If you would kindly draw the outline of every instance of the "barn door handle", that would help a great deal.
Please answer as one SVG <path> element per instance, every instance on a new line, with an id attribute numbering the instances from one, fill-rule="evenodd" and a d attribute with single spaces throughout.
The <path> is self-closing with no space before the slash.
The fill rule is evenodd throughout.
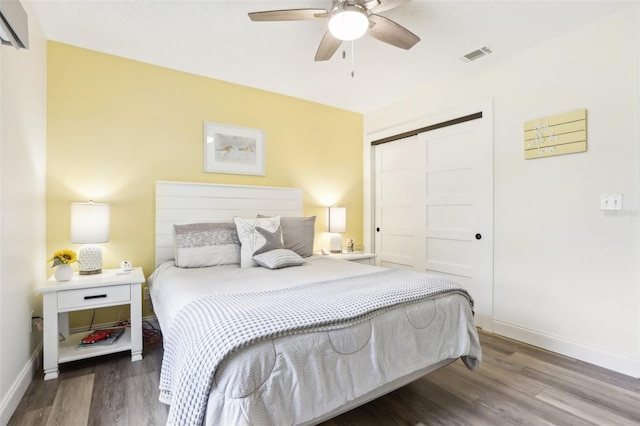
<path id="1" fill-rule="evenodd" d="M 476 240 L 480 240 L 482 237 L 483 236 L 479 233 L 475 234 L 475 236 Z"/>

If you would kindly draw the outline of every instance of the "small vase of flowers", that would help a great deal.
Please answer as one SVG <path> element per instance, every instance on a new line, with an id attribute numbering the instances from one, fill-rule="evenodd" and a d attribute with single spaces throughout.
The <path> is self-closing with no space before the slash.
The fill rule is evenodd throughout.
<path id="1" fill-rule="evenodd" d="M 53 261 L 52 268 L 57 267 L 55 271 L 54 276 L 57 281 L 68 281 L 72 279 L 74 274 L 71 264 L 77 261 L 77 254 L 72 250 L 67 249 L 63 249 L 55 252 L 52 257 L 49 261 Z"/>

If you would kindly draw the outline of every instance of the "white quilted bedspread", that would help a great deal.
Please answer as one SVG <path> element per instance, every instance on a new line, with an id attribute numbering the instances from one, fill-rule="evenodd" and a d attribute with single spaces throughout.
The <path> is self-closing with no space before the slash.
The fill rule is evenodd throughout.
<path id="1" fill-rule="evenodd" d="M 415 286 L 409 286 L 411 295 L 390 302 L 395 308 L 384 308 L 389 304 L 374 296 L 374 285 L 365 290 L 366 297 L 356 297 L 357 302 L 336 304 L 334 300 L 347 300 L 332 290 L 333 297 L 324 301 L 320 298 L 325 284 L 306 286 L 317 292 L 307 305 L 303 297 L 292 303 L 303 304 L 303 315 L 281 327 L 275 327 L 279 319 L 271 320 L 271 314 L 260 315 L 262 308 L 282 299 L 280 290 L 249 294 L 215 297 L 219 306 L 230 304 L 230 300 L 242 300 L 239 304 L 249 307 L 250 315 L 235 309 L 221 315 L 226 318 L 235 317 L 229 329 L 219 325 L 208 331 L 191 333 L 192 330 L 206 330 L 203 316 L 212 318 L 204 298 L 191 304 L 191 308 L 171 317 L 172 331 L 165 330 L 165 357 L 161 385 L 164 401 L 171 404 L 169 424 L 232 424 L 236 425 L 299 424 L 312 422 L 377 388 L 427 366 L 444 360 L 465 357 L 471 368 L 479 362 L 481 355 L 469 301 L 464 292 L 438 278 L 433 297 L 416 302 Z M 238 328 L 238 320 L 252 316 L 258 331 L 246 332 L 243 340 L 227 339 L 224 330 L 246 331 L 244 326 Z M 199 354 L 194 341 L 203 337 L 223 341 Z M 406 282 L 413 273 L 389 271 L 371 275 L 404 277 L 399 282 Z M 323 308 L 332 298 L 340 313 L 329 317 Z M 371 280 L 362 278 L 342 281 L 336 288 L 345 287 L 348 282 L 358 283 L 356 288 Z M 291 316 L 293 304 L 288 303 L 275 311 Z M 335 322 L 338 316 L 346 316 L 350 318 L 348 323 Z M 457 291 L 443 295 L 445 287 Z M 264 296 L 270 293 L 276 295 L 274 300 Z M 379 270 L 366 268 L 361 273 Z M 184 339 L 185 333 L 193 336 Z"/>

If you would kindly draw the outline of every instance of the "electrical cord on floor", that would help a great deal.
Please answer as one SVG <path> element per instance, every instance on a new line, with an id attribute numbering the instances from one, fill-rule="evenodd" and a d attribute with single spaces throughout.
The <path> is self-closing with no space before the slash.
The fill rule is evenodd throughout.
<path id="1" fill-rule="evenodd" d="M 147 346 L 151 346 L 156 344 L 162 341 L 162 335 L 161 331 L 157 328 L 149 321 L 145 320 L 142 324 L 143 345 Z M 124 321 L 120 321 L 114 324 L 114 327 L 130 327 L 131 325 L 129 319 Z"/>
<path id="2" fill-rule="evenodd" d="M 144 344 L 146 346 L 151 346 L 160 343 L 162 340 L 162 335 L 161 331 L 148 321 L 144 320 L 142 329 Z"/>

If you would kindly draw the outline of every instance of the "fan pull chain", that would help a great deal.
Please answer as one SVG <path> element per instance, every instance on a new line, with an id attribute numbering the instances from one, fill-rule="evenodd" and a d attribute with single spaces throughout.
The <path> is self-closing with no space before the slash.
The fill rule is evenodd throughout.
<path id="1" fill-rule="evenodd" d="M 351 76 L 352 78 L 355 77 L 355 52 L 354 41 L 351 41 L 351 69 L 352 67 Z M 346 50 L 342 50 L 342 59 L 346 59 Z"/>
<path id="2" fill-rule="evenodd" d="M 351 57 L 352 66 L 351 77 L 354 78 L 355 76 L 355 54 L 354 41 L 351 41 L 351 50 L 352 48 Z"/>

